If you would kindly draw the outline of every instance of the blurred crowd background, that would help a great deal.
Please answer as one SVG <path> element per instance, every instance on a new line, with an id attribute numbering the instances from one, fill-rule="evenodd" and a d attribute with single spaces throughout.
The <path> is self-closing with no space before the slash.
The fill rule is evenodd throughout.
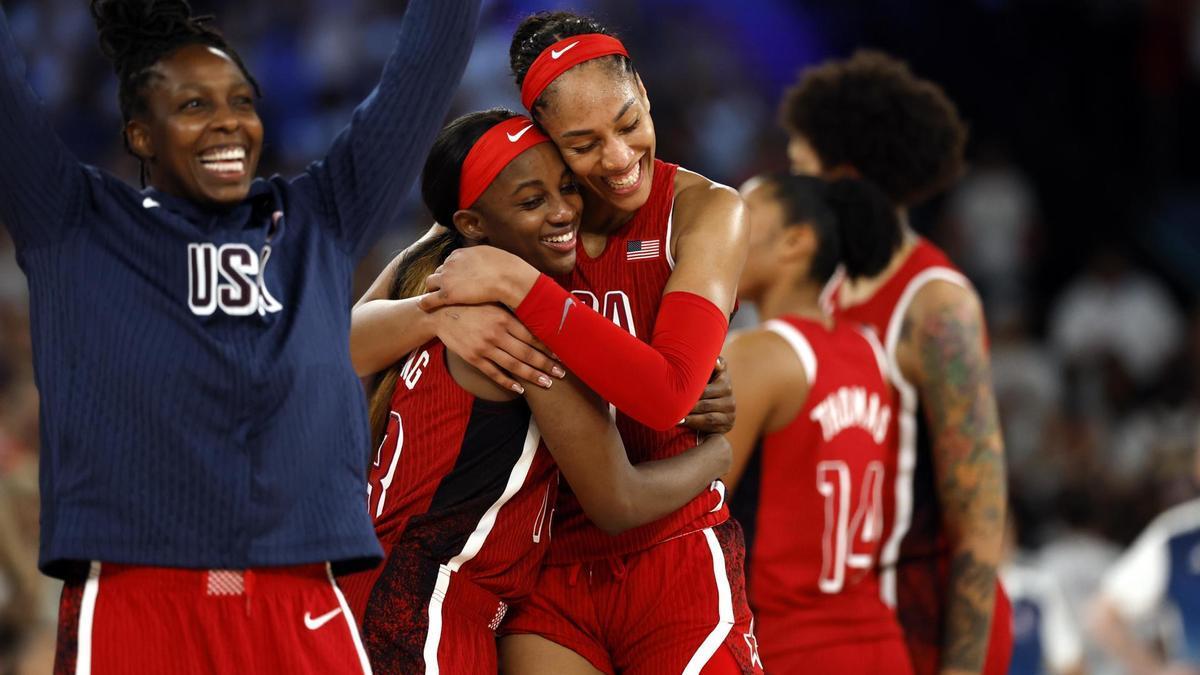
<path id="1" fill-rule="evenodd" d="M 980 289 L 989 318 L 996 390 L 1001 405 L 1021 561 L 1056 576 L 1080 627 L 1101 575 L 1154 515 L 1198 494 L 1200 426 L 1200 126 L 1186 121 L 1200 119 L 1200 0 L 740 0 L 581 0 L 571 3 L 494 0 L 486 2 L 474 53 L 453 114 L 495 105 L 520 108 L 506 58 L 511 31 L 522 16 L 537 10 L 564 7 L 593 14 L 615 28 L 628 45 L 649 90 L 658 130 L 658 155 L 735 186 L 759 171 L 786 168 L 786 138 L 776 122 L 776 105 L 801 68 L 867 46 L 907 59 L 916 72 L 943 85 L 971 126 L 970 169 L 954 189 L 913 212 L 914 227 L 947 249 Z M 192 0 L 195 10 L 212 13 L 263 86 L 267 141 L 261 173 L 295 173 L 318 156 L 374 82 L 392 47 L 405 2 L 399 0 Z M 52 633 L 57 590 L 36 572 L 38 412 L 30 352 L 25 280 L 0 228 L 0 673 L 17 672 L 16 644 Z M 4 8 L 27 61 L 29 81 L 44 99 L 61 136 L 81 158 L 137 182 L 136 165 L 122 150 L 115 78 L 99 53 L 85 0 L 5 0 Z M 432 222 L 411 192 L 409 214 L 361 268 L 361 286 Z M 1089 643 L 1089 672 L 1114 672 Z M 26 663 L 25 672 L 46 672 L 44 663 Z"/>

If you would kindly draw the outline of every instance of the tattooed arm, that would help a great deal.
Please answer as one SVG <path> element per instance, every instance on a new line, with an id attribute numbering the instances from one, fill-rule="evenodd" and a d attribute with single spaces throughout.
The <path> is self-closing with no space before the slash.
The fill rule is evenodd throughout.
<path id="1" fill-rule="evenodd" d="M 1006 484 L 1002 440 L 991 380 L 982 309 L 977 295 L 971 290 L 947 282 L 933 281 L 918 293 L 906 315 L 897 356 L 906 378 L 916 386 L 932 437 L 932 453 L 939 503 L 951 554 L 941 649 L 941 675 L 979 673 L 986 658 L 994 606 L 997 566 L 1000 560 L 1006 501 Z"/>

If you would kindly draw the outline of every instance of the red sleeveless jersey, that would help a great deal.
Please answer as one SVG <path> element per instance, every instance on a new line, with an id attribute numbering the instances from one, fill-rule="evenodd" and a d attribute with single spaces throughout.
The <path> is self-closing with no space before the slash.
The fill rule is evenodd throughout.
<path id="1" fill-rule="evenodd" d="M 882 542 L 884 466 L 893 454 L 891 427 L 895 410 L 893 390 L 888 381 L 882 347 L 872 332 L 839 320 L 832 329 L 809 319 L 786 317 L 765 322 L 762 327 L 779 335 L 794 349 L 807 374 L 810 389 L 804 406 L 786 427 L 763 437 L 758 453 L 754 486 L 743 483 L 734 500 L 735 515 L 746 510 L 749 598 L 757 620 L 757 631 L 764 660 L 769 665 L 773 653 L 783 654 L 822 645 L 900 637 L 900 631 L 892 611 L 880 600 L 877 561 Z M 743 504 L 745 494 L 753 504 Z"/>
<path id="2" fill-rule="evenodd" d="M 655 160 L 650 198 L 621 229 L 609 236 L 604 252 L 592 259 L 579 241 L 577 245 L 577 262 L 573 273 L 555 280 L 575 296 L 644 342 L 650 342 L 663 292 L 674 265 L 670 250 L 675 175 L 679 166 Z M 654 522 L 611 537 L 588 521 L 574 495 L 564 488 L 556 511 L 555 540 L 548 557 L 551 562 L 567 563 L 635 552 L 675 536 L 719 524 L 728 518 L 723 485 L 719 481 L 675 513 Z M 680 426 L 660 433 L 617 411 L 615 420 L 632 464 L 672 457 L 698 444 L 698 433 Z M 635 380 L 640 374 L 631 371 L 627 376 Z"/>
<path id="3" fill-rule="evenodd" d="M 930 439 L 924 418 L 920 413 L 918 393 L 914 385 L 906 381 L 897 364 L 896 355 L 904 316 L 917 292 L 932 281 L 940 280 L 970 288 L 969 282 L 940 249 L 921 237 L 899 269 L 864 302 L 850 307 L 837 306 L 841 288 L 840 280 L 833 284 L 828 295 L 837 316 L 872 328 L 883 343 L 892 381 L 897 390 L 899 409 L 893 426 L 898 450 L 888 469 L 889 479 L 885 487 L 885 539 L 881 555 L 883 594 L 885 601 L 894 606 L 896 600 L 894 566 L 898 561 L 942 555 L 946 549 L 932 463 Z"/>
<path id="4" fill-rule="evenodd" d="M 510 604 L 531 592 L 550 539 L 550 513 L 557 495 L 557 470 L 523 399 L 499 403 L 477 398 L 458 385 L 449 372 L 444 344 L 435 339 L 412 353 L 404 364 L 392 398 L 385 438 L 371 458 L 368 480 L 368 508 L 386 557 L 396 550 L 469 576 L 472 581 Z M 383 567 L 345 577 L 341 582 L 356 616 L 361 618 L 371 590 Z"/>

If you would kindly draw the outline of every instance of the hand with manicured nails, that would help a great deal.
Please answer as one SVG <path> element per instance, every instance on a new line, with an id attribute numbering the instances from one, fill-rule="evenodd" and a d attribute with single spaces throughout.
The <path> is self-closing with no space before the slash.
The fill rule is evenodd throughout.
<path id="1" fill-rule="evenodd" d="M 455 250 L 437 270 L 426 279 L 427 292 L 419 301 L 419 306 L 427 312 L 446 305 L 474 305 L 495 302 L 500 302 L 511 308 L 517 307 L 532 288 L 541 273 L 517 256 L 492 246 L 480 245 Z"/>
<path id="2" fill-rule="evenodd" d="M 437 336 L 447 347 L 504 389 L 515 390 L 514 385 L 523 386 L 518 380 L 546 388 L 551 386 L 552 378 L 565 377 L 565 370 L 549 356 L 549 350 L 528 331 L 523 324 L 500 306 L 493 304 L 480 305 L 455 305 L 443 307 L 433 312 Z"/>
<path id="3" fill-rule="evenodd" d="M 736 404 L 730 379 L 723 356 L 718 358 L 709 382 L 696 406 L 683 421 L 685 426 L 707 434 L 723 434 L 732 430 L 736 417 Z"/>

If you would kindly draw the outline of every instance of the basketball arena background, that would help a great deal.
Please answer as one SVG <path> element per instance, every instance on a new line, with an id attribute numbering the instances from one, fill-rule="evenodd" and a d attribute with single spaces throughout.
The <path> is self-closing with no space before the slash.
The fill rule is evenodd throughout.
<path id="1" fill-rule="evenodd" d="M 486 1 L 476 48 L 452 115 L 497 104 L 520 108 L 506 58 L 512 27 L 528 12 L 561 7 L 591 13 L 618 30 L 649 88 L 661 156 L 734 186 L 759 171 L 786 168 L 785 137 L 775 120 L 778 101 L 802 67 L 864 47 L 880 48 L 908 61 L 916 72 L 943 85 L 971 126 L 970 170 L 954 189 L 913 213 L 916 228 L 946 248 L 977 285 L 985 300 L 990 326 L 996 391 L 1001 405 L 1021 561 L 1050 574 L 1063 589 L 1092 673 L 1115 672 L 1086 633 L 1087 605 L 1107 567 L 1159 511 L 1196 496 L 1200 359 L 1200 109 L 1200 2 L 1193 0 L 808 0 L 600 0 L 571 2 Z M 294 173 L 319 155 L 375 81 L 394 40 L 404 2 L 392 0 L 192 0 L 196 11 L 211 12 L 265 89 L 260 111 L 268 131 L 261 173 Z M 0 672 L 49 672 L 57 597 L 55 583 L 37 574 L 37 398 L 32 376 L 25 284 L 6 234 L 0 227 Z M 99 50 L 85 0 L 6 0 L 3 5 L 29 64 L 29 79 L 47 103 L 66 142 L 83 159 L 137 181 L 136 165 L 121 149 L 115 79 Z M 413 195 L 409 215 L 362 266 L 362 284 L 431 222 Z"/>

